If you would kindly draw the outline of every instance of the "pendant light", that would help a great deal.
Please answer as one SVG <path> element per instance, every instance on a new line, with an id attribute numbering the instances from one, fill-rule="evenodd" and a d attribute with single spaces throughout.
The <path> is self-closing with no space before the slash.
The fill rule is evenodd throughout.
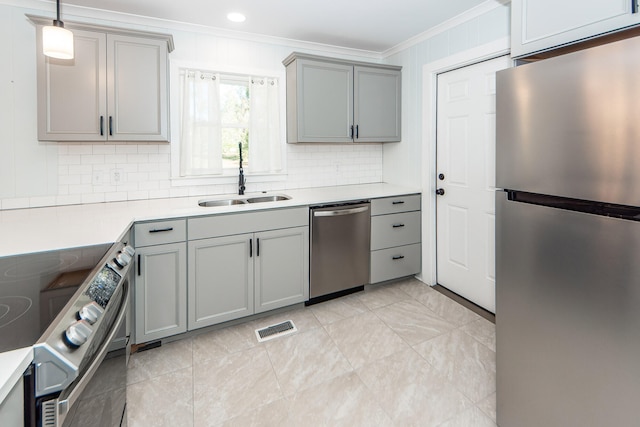
<path id="1" fill-rule="evenodd" d="M 54 20 L 52 25 L 43 27 L 42 31 L 43 39 L 43 53 L 47 56 L 60 59 L 73 59 L 74 55 L 74 46 L 73 33 L 70 31 L 64 28 L 64 24 L 60 19 L 60 0 L 56 0 L 57 12 L 57 18 Z"/>

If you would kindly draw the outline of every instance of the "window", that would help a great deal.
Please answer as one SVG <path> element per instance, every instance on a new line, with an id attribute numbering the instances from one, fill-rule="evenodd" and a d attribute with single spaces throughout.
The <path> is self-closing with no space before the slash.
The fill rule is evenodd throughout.
<path id="1" fill-rule="evenodd" d="M 181 70 L 181 108 L 180 175 L 184 177 L 233 174 L 237 174 L 241 148 L 245 172 L 250 173 L 276 173 L 282 170 L 281 146 L 283 142 L 280 133 L 280 111 L 278 85 L 278 80 L 274 78 L 231 75 L 190 70 Z"/>
<path id="2" fill-rule="evenodd" d="M 220 85 L 221 136 L 223 169 L 238 169 L 239 165 L 239 145 L 241 146 L 243 157 L 243 167 L 249 170 L 249 109 L 250 105 L 249 100 L 249 83 L 246 79 L 242 80 L 226 79 L 222 78 Z"/>

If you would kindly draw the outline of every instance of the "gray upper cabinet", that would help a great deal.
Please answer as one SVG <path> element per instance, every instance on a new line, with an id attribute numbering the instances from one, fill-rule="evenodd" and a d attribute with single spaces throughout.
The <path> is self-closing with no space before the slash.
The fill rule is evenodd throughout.
<path id="1" fill-rule="evenodd" d="M 354 111 L 355 135 L 354 142 L 392 142 L 401 140 L 401 71 L 394 69 L 385 69 L 370 67 L 354 66 L 354 92 L 355 96 Z"/>
<path id="2" fill-rule="evenodd" d="M 111 33 L 102 27 L 95 30 L 82 26 L 75 28 L 73 24 L 67 26 L 74 31 L 75 58 L 71 60 L 61 60 L 45 57 L 42 53 L 41 38 L 42 24 L 37 25 L 38 117 L 38 139 L 46 141 L 169 141 L 168 86 L 168 53 L 172 46 L 170 36 L 141 33 L 128 34 L 121 32 Z"/>
<path id="3" fill-rule="evenodd" d="M 398 142 L 401 137 L 401 67 L 377 64 L 358 63 L 316 56 L 294 53 L 284 60 L 287 71 L 287 142 L 292 143 L 341 143 L 364 142 Z"/>
<path id="4" fill-rule="evenodd" d="M 511 55 L 516 58 L 525 56 L 607 33 L 616 31 L 640 24 L 640 14 L 634 0 L 574 0 L 511 0 Z"/>

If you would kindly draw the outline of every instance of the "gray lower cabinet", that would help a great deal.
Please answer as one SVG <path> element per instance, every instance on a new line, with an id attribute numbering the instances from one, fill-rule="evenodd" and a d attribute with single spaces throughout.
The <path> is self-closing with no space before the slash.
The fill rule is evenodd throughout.
<path id="1" fill-rule="evenodd" d="M 186 250 L 186 243 L 182 242 L 137 248 L 137 260 L 134 299 L 135 297 L 135 343 L 142 343 L 185 332 L 187 328 L 187 322 Z"/>
<path id="2" fill-rule="evenodd" d="M 394 197 L 371 200 L 371 265 L 370 280 L 372 284 L 416 274 L 421 271 L 421 198 L 419 194 Z"/>
<path id="3" fill-rule="evenodd" d="M 250 315 L 254 313 L 253 282 L 253 233 L 198 240 L 189 242 L 189 267 L 188 282 L 189 302 L 188 329 L 191 330 Z"/>
<path id="4" fill-rule="evenodd" d="M 133 342 L 137 344 L 159 339 L 185 332 L 187 328 L 187 264 L 186 219 L 176 219 L 172 220 L 137 223 L 134 228 L 134 243 L 136 247 L 134 301 L 134 325 L 135 337 Z"/>
<path id="5" fill-rule="evenodd" d="M 255 233 L 258 251 L 255 260 L 255 314 L 305 301 L 309 298 L 309 288 L 308 284 L 309 270 L 309 227 L 298 227 L 285 229 Z"/>
<path id="6" fill-rule="evenodd" d="M 188 329 L 192 330 L 302 302 L 308 299 L 308 226 L 189 241 L 189 277 L 188 282 L 189 302 Z"/>
<path id="7" fill-rule="evenodd" d="M 309 240 L 308 207 L 190 218 L 188 222 L 188 292 L 189 296 L 188 311 L 188 331 L 302 302 L 308 300 L 308 244 Z"/>

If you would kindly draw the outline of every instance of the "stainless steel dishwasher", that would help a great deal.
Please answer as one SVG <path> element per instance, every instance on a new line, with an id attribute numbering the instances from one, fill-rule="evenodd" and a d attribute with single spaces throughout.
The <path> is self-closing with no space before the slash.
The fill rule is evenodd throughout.
<path id="1" fill-rule="evenodd" d="M 311 207 L 310 299 L 307 305 L 312 304 L 361 290 L 368 284 L 370 275 L 370 205 L 368 201 L 333 205 L 328 205 Z"/>

